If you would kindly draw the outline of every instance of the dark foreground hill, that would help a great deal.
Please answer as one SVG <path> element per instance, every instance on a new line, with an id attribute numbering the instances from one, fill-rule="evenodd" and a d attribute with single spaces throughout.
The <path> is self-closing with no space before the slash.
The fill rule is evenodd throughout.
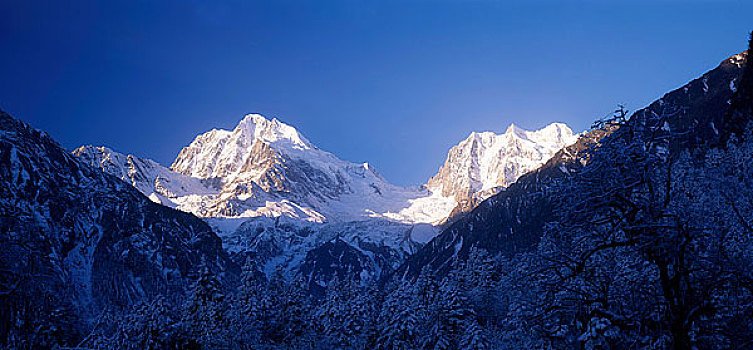
<path id="1" fill-rule="evenodd" d="M 153 203 L 131 186 L 83 163 L 46 134 L 0 111 L 0 343 L 11 340 L 16 347 L 43 348 L 79 339 L 83 330 L 106 310 L 125 310 L 142 300 L 162 295 L 178 301 L 198 276 L 199 268 L 203 265 L 228 282 L 238 278 L 239 268 L 230 261 L 222 248 L 220 240 L 204 222 L 194 216 Z"/>
<path id="2" fill-rule="evenodd" d="M 539 242 L 547 222 L 555 215 L 551 196 L 546 192 L 552 184 L 577 172 L 586 164 L 585 158 L 591 149 L 614 130 L 615 125 L 607 125 L 584 134 L 575 144 L 563 149 L 538 170 L 525 175 L 502 192 L 486 200 L 468 214 L 459 219 L 416 253 L 396 272 L 396 276 L 409 275 L 414 279 L 425 265 L 436 271 L 446 271 L 457 260 L 464 260 L 473 249 L 482 249 L 493 255 L 499 253 L 510 255 L 531 249 Z M 710 144 L 723 144 L 731 134 L 739 134 L 743 132 L 745 121 L 732 121 L 728 111 L 742 76 L 747 55 L 747 51 L 724 60 L 719 66 L 685 85 L 667 94 L 647 107 L 637 111 L 629 119 L 631 124 L 638 126 L 655 116 L 666 115 L 667 126 L 674 134 L 671 147 L 676 151 L 683 149 L 692 150 Z"/>

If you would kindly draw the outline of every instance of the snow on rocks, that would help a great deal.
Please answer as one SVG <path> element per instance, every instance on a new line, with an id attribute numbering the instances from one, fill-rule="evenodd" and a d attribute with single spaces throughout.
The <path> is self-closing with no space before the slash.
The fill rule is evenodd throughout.
<path id="1" fill-rule="evenodd" d="M 308 222 L 345 222 L 370 218 L 380 218 L 406 224 L 436 224 L 445 220 L 462 201 L 471 198 L 482 200 L 508 186 L 523 174 L 535 169 L 545 162 L 558 150 L 576 140 L 577 136 L 565 124 L 554 123 L 536 131 L 527 131 L 511 124 L 505 133 L 497 135 L 491 132 L 474 133 L 451 149 L 443 166 L 427 185 L 403 188 L 389 183 L 368 163 L 350 163 L 318 148 L 293 127 L 274 119 L 270 120 L 258 114 L 249 114 L 232 130 L 215 129 L 198 136 L 182 150 L 169 169 L 151 160 L 118 153 L 106 147 L 83 146 L 73 152 L 88 163 L 126 181 L 156 202 L 204 217 L 239 218 L 284 216 Z"/>
<path id="2" fill-rule="evenodd" d="M 577 137 L 565 124 L 555 123 L 536 131 L 527 131 L 512 125 L 500 136 L 491 132 L 474 133 L 450 150 L 445 164 L 425 186 L 403 187 L 391 184 L 368 163 L 351 163 L 315 146 L 292 126 L 255 114 L 249 114 L 232 130 L 215 129 L 198 136 L 180 153 L 169 169 L 152 160 L 121 154 L 104 147 L 82 146 L 73 153 L 88 163 L 129 183 L 155 202 L 204 217 L 222 237 L 227 250 L 258 249 L 278 252 L 260 260 L 273 265 L 284 262 L 284 266 L 294 266 L 305 258 L 307 250 L 331 238 L 326 232 L 342 231 L 338 239 L 352 245 L 370 259 L 374 254 L 359 247 L 386 246 L 404 256 L 417 245 L 425 244 L 438 233 L 438 225 L 457 213 L 459 207 L 473 205 L 515 182 L 521 175 L 542 165 L 558 150 L 576 141 Z M 282 237 L 267 237 L 290 234 L 278 228 L 282 218 L 286 224 L 282 227 L 295 227 L 291 232 L 319 232 L 301 241 L 293 234 L 283 245 Z M 259 229 L 268 234 L 256 237 Z M 353 230 L 348 234 L 340 229 Z"/>
<path id="3" fill-rule="evenodd" d="M 447 197 L 453 197 L 459 202 L 463 200 L 483 200 L 498 192 L 499 189 L 507 187 L 514 182 L 522 175 L 538 168 L 552 157 L 557 151 L 575 142 L 579 136 L 563 123 L 553 123 L 537 131 L 526 131 L 512 124 L 507 129 L 505 133 L 499 135 L 492 132 L 471 133 L 468 137 L 450 150 L 446 161 L 437 174 L 428 181 L 428 188 L 434 192 L 438 192 Z"/>

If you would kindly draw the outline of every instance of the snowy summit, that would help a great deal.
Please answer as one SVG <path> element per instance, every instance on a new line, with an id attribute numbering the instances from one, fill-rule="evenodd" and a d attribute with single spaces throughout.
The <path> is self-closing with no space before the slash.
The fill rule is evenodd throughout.
<path id="1" fill-rule="evenodd" d="M 264 216 L 271 217 L 284 216 L 311 222 L 342 222 L 378 217 L 409 224 L 442 222 L 458 208 L 487 198 L 545 162 L 558 150 L 574 142 L 578 137 L 564 124 L 554 123 L 536 131 L 526 131 L 512 124 L 503 135 L 490 132 L 473 133 L 450 150 L 445 163 L 426 185 L 408 188 L 390 184 L 368 163 L 357 164 L 345 161 L 315 146 L 296 129 L 276 119 L 268 119 L 257 113 L 245 116 L 233 130 L 214 129 L 198 136 L 182 150 L 169 169 L 149 160 L 119 154 L 107 148 L 83 147 L 73 152 L 92 164 L 130 183 L 154 200 L 205 217 L 221 217 L 234 218 Z"/>

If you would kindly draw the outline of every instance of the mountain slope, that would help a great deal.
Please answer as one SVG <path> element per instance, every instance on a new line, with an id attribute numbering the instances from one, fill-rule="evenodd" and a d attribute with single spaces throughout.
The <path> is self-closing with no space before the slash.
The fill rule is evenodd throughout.
<path id="1" fill-rule="evenodd" d="M 220 190 L 209 188 L 213 184 L 223 183 L 219 178 L 201 179 L 174 172 L 148 159 L 143 159 L 130 155 L 126 156 L 104 147 L 83 146 L 73 152 L 77 157 L 105 172 L 120 178 L 132 185 L 155 202 L 167 203 L 179 209 L 206 215 L 205 220 L 222 236 L 224 248 L 231 253 L 235 263 L 244 264 L 249 257 L 270 274 L 280 267 L 290 276 L 296 274 L 301 266 L 312 264 L 321 266 L 314 271 L 300 271 L 308 276 L 312 284 L 323 283 L 332 275 L 343 276 L 346 270 L 362 279 L 378 279 L 382 271 L 391 271 L 421 244 L 428 241 L 437 231 L 427 224 L 405 224 L 379 216 L 375 217 L 351 215 L 358 220 L 324 222 L 323 216 L 288 199 L 287 193 L 269 193 L 262 191 L 257 195 L 267 200 L 263 207 L 248 207 L 259 216 L 253 217 L 241 216 L 237 217 L 209 216 L 202 204 L 234 200 L 221 197 Z M 364 260 L 356 266 L 349 266 L 347 260 L 338 266 L 324 266 L 315 260 L 324 257 L 319 246 L 326 246 L 334 240 L 338 240 L 344 244 L 333 245 L 336 250 L 347 246 L 347 251 L 358 251 Z M 363 207 L 364 203 L 358 203 L 354 194 L 340 196 L 340 201 L 330 200 L 328 208 L 342 207 L 341 213 Z M 376 174 L 368 167 L 354 167 L 346 162 L 350 169 Z M 239 180 L 235 183 L 231 180 L 231 186 L 241 186 L 247 183 Z M 259 158 L 252 148 L 247 156 Z M 388 184 L 381 187 L 383 189 L 392 186 Z M 419 190 L 401 189 L 406 192 Z M 291 208 L 300 212 L 290 212 Z M 235 179 L 246 176 L 242 174 Z"/>
<path id="2" fill-rule="evenodd" d="M 473 209 L 480 202 L 512 184 L 521 176 L 540 167 L 562 148 L 575 142 L 578 137 L 565 124 L 553 123 L 537 131 L 527 131 L 511 124 L 504 133 L 498 135 L 490 132 L 474 133 L 450 150 L 445 163 L 436 175 L 429 180 L 427 187 L 433 192 L 438 192 L 447 197 L 453 197 L 458 204 L 453 214 Z"/>
<path id="3" fill-rule="evenodd" d="M 411 205 L 411 201 L 430 196 L 429 192 L 422 188 L 404 188 L 390 184 L 367 163 L 358 164 L 345 161 L 316 147 L 294 128 L 275 119 L 269 120 L 259 115 L 249 114 L 232 130 L 213 130 L 199 136 L 182 150 L 171 167 L 172 171 L 218 184 L 221 190 L 217 196 L 208 200 L 203 216 L 216 217 L 290 216 L 312 222 L 361 220 L 370 217 L 391 217 L 407 223 L 436 221 L 447 215 L 452 204 L 439 205 L 432 203 L 417 211 L 417 215 L 411 217 L 392 215 Z"/>
<path id="4" fill-rule="evenodd" d="M 312 291 L 318 292 L 335 275 L 341 280 L 350 278 L 364 282 L 378 280 L 386 273 L 393 271 L 411 254 L 419 248 L 421 244 L 417 242 L 423 235 L 435 233 L 430 225 L 408 225 L 377 218 L 358 221 L 331 223 L 312 223 L 304 224 L 297 220 L 284 217 L 274 219 L 263 217 L 241 219 L 237 228 L 223 230 L 221 226 L 235 219 L 207 218 L 208 223 L 222 233 L 223 243 L 233 259 L 239 263 L 251 259 L 269 276 L 279 268 L 288 276 L 299 274 L 305 278 Z M 333 256 L 342 258 L 334 261 Z"/>
<path id="5" fill-rule="evenodd" d="M 0 296 L 3 300 L 0 315 L 23 320 L 24 326 L 33 326 L 46 318 L 40 314 L 61 308 L 84 320 L 100 314 L 103 309 L 122 309 L 139 301 L 160 294 L 179 299 L 194 278 L 200 265 L 204 264 L 217 274 L 222 282 L 231 283 L 239 272 L 222 248 L 220 240 L 207 224 L 192 215 L 155 204 L 126 183 L 87 165 L 64 149 L 46 134 L 0 111 L 0 236 L 2 275 Z M 4 336 L 13 331 L 14 324 L 4 319 L 0 328 Z M 55 302 L 44 298 L 53 294 Z"/>
<path id="6" fill-rule="evenodd" d="M 206 217 L 222 217 L 287 216 L 313 222 L 362 220 L 371 217 L 381 217 L 405 223 L 439 223 L 460 207 L 467 209 L 515 181 L 519 176 L 540 166 L 561 148 L 575 141 L 577 137 L 563 124 L 552 124 L 540 130 L 531 132 L 512 126 L 503 134 L 497 135 L 491 132 L 475 133 L 451 149 L 444 165 L 425 187 L 405 188 L 390 184 L 367 163 L 357 164 L 344 161 L 316 147 L 294 128 L 275 119 L 269 120 L 259 115 L 246 115 L 234 130 L 213 130 L 199 136 L 182 150 L 169 170 L 150 160 L 117 153 L 105 147 L 84 146 L 73 152 L 92 165 L 129 182 L 155 201 Z"/>
<path id="7" fill-rule="evenodd" d="M 491 197 L 447 228 L 410 258 L 396 272 L 397 277 L 408 276 L 415 277 L 426 265 L 437 271 L 446 271 L 454 261 L 465 259 L 473 248 L 481 248 L 492 254 L 500 253 L 508 255 L 529 249 L 537 244 L 546 223 L 552 216 L 552 205 L 547 195 L 554 183 L 574 172 L 579 171 L 586 162 L 584 153 L 613 131 L 612 129 L 596 129 L 580 137 L 576 143 L 558 152 L 541 168 L 523 176 L 503 192 Z M 724 60 L 719 66 L 676 90 L 668 93 L 647 107 L 634 113 L 629 121 L 639 126 L 650 116 L 672 114 L 665 128 L 678 135 L 670 146 L 691 150 L 703 144 L 718 142 L 724 135 L 717 126 L 726 124 L 727 112 L 748 53 L 743 53 Z"/>
<path id="8" fill-rule="evenodd" d="M 523 174 L 541 165 L 563 146 L 578 138 L 563 124 L 552 124 L 538 131 L 531 132 L 512 126 L 504 134 L 474 133 L 450 151 L 444 166 L 424 187 L 404 188 L 390 184 L 367 163 L 357 164 L 344 161 L 316 147 L 294 128 L 278 121 L 253 114 L 245 116 L 233 130 L 213 130 L 199 136 L 182 150 L 170 170 L 150 160 L 121 154 L 104 147 L 83 146 L 73 153 L 94 166 L 131 184 L 154 201 L 204 217 L 223 238 L 224 245 L 240 265 L 250 256 L 269 273 L 279 266 L 290 273 L 301 272 L 314 284 L 323 285 L 331 276 L 349 273 L 360 279 L 380 278 L 382 273 L 391 271 L 420 246 L 436 235 L 435 225 L 449 217 L 470 209 L 478 202 L 503 189 Z M 338 267 L 326 262 L 331 256 L 351 256 Z"/>
<path id="9" fill-rule="evenodd" d="M 211 187 L 211 185 L 199 179 L 176 173 L 152 160 L 140 158 L 132 155 L 124 155 L 105 147 L 82 146 L 73 151 L 73 154 L 91 166 L 101 169 L 105 172 L 129 183 L 145 195 L 155 202 L 175 208 L 179 205 L 171 200 L 196 195 L 200 196 L 216 194 L 218 190 Z"/>

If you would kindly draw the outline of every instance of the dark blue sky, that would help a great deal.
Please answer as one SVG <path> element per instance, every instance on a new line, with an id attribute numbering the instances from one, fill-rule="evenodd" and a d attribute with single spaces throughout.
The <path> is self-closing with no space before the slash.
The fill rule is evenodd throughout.
<path id="1" fill-rule="evenodd" d="M 215 127 L 231 128 L 248 112 L 258 112 L 295 126 L 314 143 L 348 161 L 370 161 L 390 181 L 401 184 L 421 184 L 439 168 L 449 148 L 473 131 L 502 131 L 512 122 L 525 128 L 537 128 L 558 120 L 582 131 L 621 102 L 634 110 L 716 66 L 723 58 L 745 49 L 747 34 L 752 28 L 753 1 L 583 1 L 579 2 L 433 1 L 321 1 L 281 2 L 155 1 L 45 2 L 2 0 L 0 4 L 0 108 L 46 131 L 70 149 L 82 144 L 107 145 L 121 152 L 152 158 L 167 165 L 194 136 Z"/>

